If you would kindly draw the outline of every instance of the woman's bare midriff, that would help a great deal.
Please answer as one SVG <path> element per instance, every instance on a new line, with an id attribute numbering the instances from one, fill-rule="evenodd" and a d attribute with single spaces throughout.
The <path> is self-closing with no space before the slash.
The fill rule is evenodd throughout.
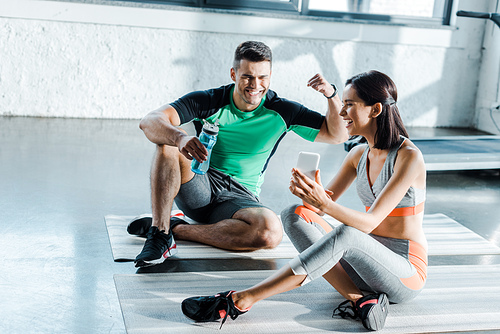
<path id="1" fill-rule="evenodd" d="M 418 243 L 427 250 L 428 246 L 427 241 L 422 228 L 423 218 L 423 212 L 413 216 L 397 217 L 388 217 L 375 229 L 371 233 L 379 236 L 400 239 L 410 240 Z"/>

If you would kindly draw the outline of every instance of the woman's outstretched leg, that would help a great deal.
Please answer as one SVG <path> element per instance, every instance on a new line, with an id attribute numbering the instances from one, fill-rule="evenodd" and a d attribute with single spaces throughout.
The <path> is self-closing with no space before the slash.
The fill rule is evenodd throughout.
<path id="1" fill-rule="evenodd" d="M 252 287 L 244 290 L 232 293 L 234 304 L 241 310 L 246 310 L 252 307 L 256 302 L 284 292 L 292 290 L 301 286 L 307 275 L 296 275 L 288 264 L 274 274 L 263 281 Z M 359 299 L 363 297 L 362 293 L 353 282 L 339 263 L 323 276 L 343 297 L 355 303 Z"/>
<path id="2" fill-rule="evenodd" d="M 300 286 L 306 275 L 295 275 L 288 264 L 271 276 L 260 283 L 248 289 L 237 292 L 235 291 L 228 291 L 219 293 L 213 296 L 204 296 L 187 298 L 182 303 L 181 307 L 184 314 L 192 320 L 205 322 L 222 319 L 221 327 L 229 316 L 233 321 L 240 315 L 247 312 L 256 302 L 274 295 L 294 289 Z"/>
<path id="3" fill-rule="evenodd" d="M 290 266 L 287 264 L 271 276 L 252 287 L 244 290 L 233 293 L 233 300 L 235 304 L 239 309 L 244 310 L 248 309 L 253 306 L 256 302 L 281 293 L 300 287 L 306 276 L 307 275 L 295 275 Z"/>
<path id="4" fill-rule="evenodd" d="M 316 213 L 306 207 L 298 205 L 293 205 L 288 207 L 281 212 L 282 221 L 285 231 L 296 248 L 300 253 L 316 242 L 324 235 L 334 230 L 325 220 Z M 363 296 L 361 292 L 338 262 L 332 269 L 322 276 L 339 292 L 339 293 L 347 299 L 354 302 Z"/>

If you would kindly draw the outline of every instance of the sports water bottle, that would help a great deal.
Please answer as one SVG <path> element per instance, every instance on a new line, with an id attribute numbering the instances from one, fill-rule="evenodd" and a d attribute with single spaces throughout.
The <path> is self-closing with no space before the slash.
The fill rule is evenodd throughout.
<path id="1" fill-rule="evenodd" d="M 219 129 L 218 125 L 218 121 L 217 119 L 214 125 L 204 120 L 204 124 L 201 132 L 199 138 L 200 142 L 205 146 L 208 152 L 207 160 L 201 163 L 194 158 L 191 165 L 191 169 L 194 173 L 202 175 L 206 173 L 208 169 L 210 164 L 210 160 L 212 149 L 216 142 Z"/>

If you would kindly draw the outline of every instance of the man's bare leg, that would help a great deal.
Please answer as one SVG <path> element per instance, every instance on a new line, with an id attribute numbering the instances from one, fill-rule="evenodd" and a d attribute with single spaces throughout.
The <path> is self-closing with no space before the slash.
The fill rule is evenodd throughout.
<path id="1" fill-rule="evenodd" d="M 165 230 L 165 234 L 169 232 L 170 221 L 170 217 L 174 199 L 178 192 L 181 184 L 187 182 L 193 178 L 194 174 L 190 168 L 191 161 L 190 161 L 180 154 L 177 148 L 164 145 L 158 145 L 154 158 L 151 170 L 151 196 L 153 220 L 153 226 L 157 226 L 161 230 Z"/>
<path id="2" fill-rule="evenodd" d="M 265 248 L 274 248 L 281 242 L 282 236 L 282 228 L 281 223 L 276 214 L 267 208 L 257 207 L 253 208 L 246 208 L 238 210 L 231 219 L 227 219 L 214 224 L 206 225 L 187 225 L 181 224 L 177 225 L 173 231 L 176 239 L 181 240 L 186 240 L 198 242 L 224 249 L 232 250 L 249 251 Z"/>
<path id="3" fill-rule="evenodd" d="M 282 238 L 282 225 L 276 214 L 267 208 L 256 207 L 242 209 L 236 212 L 233 217 L 211 225 L 190 225 L 178 224 L 175 229 L 175 238 L 179 240 L 186 240 L 198 242 L 225 249 L 234 250 L 249 251 L 264 248 L 274 248 L 279 244 Z M 194 174 L 191 170 L 191 161 L 187 159 L 174 147 L 163 145 L 158 145 L 151 170 L 151 177 L 153 224 L 161 230 L 169 231 L 170 217 L 174 199 L 179 191 L 180 186 L 193 178 Z"/>
<path id="4" fill-rule="evenodd" d="M 136 267 L 143 267 L 158 264 L 163 262 L 177 252 L 176 245 L 171 233 L 169 233 L 170 225 L 170 215 L 174 197 L 177 195 L 181 183 L 189 181 L 189 176 L 192 178 L 194 174 L 190 170 L 188 159 L 181 155 L 176 147 L 164 145 L 158 145 L 154 158 L 151 171 L 151 184 L 152 196 L 151 196 L 153 215 L 153 225 L 148 231 L 146 240 L 142 250 L 135 260 Z"/>

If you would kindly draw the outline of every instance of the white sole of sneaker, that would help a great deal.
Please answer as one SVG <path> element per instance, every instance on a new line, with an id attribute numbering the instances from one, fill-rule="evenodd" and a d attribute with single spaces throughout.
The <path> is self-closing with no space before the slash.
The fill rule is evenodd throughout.
<path id="1" fill-rule="evenodd" d="M 147 267 L 152 266 L 163 263 L 166 260 L 174 255 L 178 252 L 176 243 L 174 241 L 173 245 L 163 253 L 161 258 L 153 260 L 146 261 L 142 260 L 136 262 L 136 267 Z"/>

